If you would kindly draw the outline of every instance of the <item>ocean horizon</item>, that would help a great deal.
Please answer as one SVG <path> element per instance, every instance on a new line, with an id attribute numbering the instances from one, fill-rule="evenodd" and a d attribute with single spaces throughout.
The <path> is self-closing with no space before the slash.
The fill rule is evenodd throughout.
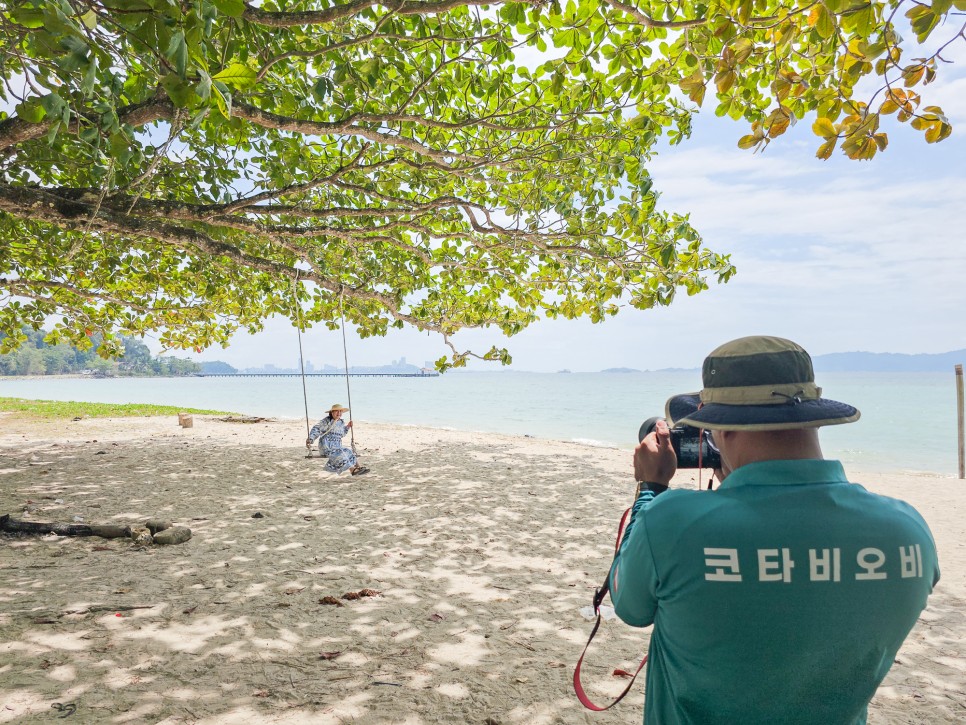
<path id="1" fill-rule="evenodd" d="M 573 442 L 577 444 L 632 449 L 643 420 L 663 414 L 665 400 L 672 395 L 701 389 L 700 370 L 604 373 L 542 373 L 512 371 L 452 372 L 436 377 L 350 377 L 350 388 L 357 443 L 365 444 L 365 422 L 376 422 L 524 436 Z M 877 373 L 825 372 L 818 376 L 825 397 L 856 405 L 863 415 L 857 423 L 822 428 L 823 453 L 863 472 L 888 471 L 918 471 L 956 476 L 958 465 L 955 375 L 941 372 Z M 305 426 L 305 404 L 300 376 L 100 378 L 54 377 L 0 378 L 0 397 L 115 403 L 152 403 L 230 411 L 242 414 L 293 420 L 293 425 Z M 320 418 L 331 404 L 350 404 L 344 377 L 307 377 L 305 381 L 310 425 Z"/>

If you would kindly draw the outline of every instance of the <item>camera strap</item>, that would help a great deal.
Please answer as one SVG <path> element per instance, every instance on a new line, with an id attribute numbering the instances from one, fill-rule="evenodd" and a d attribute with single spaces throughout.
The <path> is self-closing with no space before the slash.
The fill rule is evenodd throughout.
<path id="1" fill-rule="evenodd" d="M 610 577 L 609 573 L 601 587 L 595 589 L 593 600 L 593 609 L 596 616 L 596 621 L 588 639 L 575 667 L 573 678 L 573 686 L 578 699 L 583 706 L 590 710 L 600 712 L 608 710 L 622 700 L 630 690 L 637 676 L 647 662 L 649 656 L 645 655 L 625 688 L 618 697 L 606 706 L 599 706 L 590 701 L 583 688 L 580 679 L 581 666 L 585 655 L 602 622 L 600 607 L 609 590 L 609 581 Z M 629 507 L 621 517 L 615 548 L 615 555 L 619 550 L 623 531 L 631 510 Z M 620 673 L 616 669 L 615 674 Z"/>

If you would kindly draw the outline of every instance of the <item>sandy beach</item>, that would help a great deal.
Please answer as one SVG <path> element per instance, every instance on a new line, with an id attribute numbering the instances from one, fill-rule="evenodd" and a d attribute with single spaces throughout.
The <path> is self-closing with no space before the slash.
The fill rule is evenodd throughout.
<path id="1" fill-rule="evenodd" d="M 304 458 L 304 422 L 237 423 L 199 415 L 187 430 L 170 417 L 33 422 L 0 413 L 0 513 L 24 520 L 127 525 L 158 517 L 192 529 L 191 541 L 174 546 L 136 546 L 130 539 L 0 535 L 0 722 L 149 723 L 476 723 L 480 725 L 641 722 L 643 680 L 614 710 L 598 715 L 583 709 L 571 691 L 572 671 L 592 624 L 581 614 L 608 568 L 619 518 L 634 491 L 629 451 L 559 442 L 357 422 L 356 443 L 371 473 L 358 477 L 325 474 L 322 460 Z M 955 723 L 966 721 L 966 481 L 921 474 L 868 475 L 849 470 L 850 478 L 875 491 L 908 500 L 922 512 L 937 538 L 943 578 L 870 708 L 871 723 Z M 646 649 L 648 632 L 606 621 L 584 665 L 587 694 L 602 702 L 627 684 L 614 669 L 633 670 Z M 696 486 L 693 472 L 683 472 L 674 485 Z"/>

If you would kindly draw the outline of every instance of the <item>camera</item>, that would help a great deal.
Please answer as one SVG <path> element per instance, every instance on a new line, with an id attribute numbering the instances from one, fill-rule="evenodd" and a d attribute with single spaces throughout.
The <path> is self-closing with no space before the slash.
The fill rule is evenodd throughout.
<path id="1" fill-rule="evenodd" d="M 687 425 L 679 425 L 670 429 L 670 442 L 677 456 L 678 468 L 687 469 L 705 468 L 716 469 L 721 467 L 720 454 L 717 447 L 713 444 L 710 431 L 700 429 Z M 639 441 L 654 430 L 657 422 L 666 419 L 659 417 L 652 417 L 645 421 L 640 428 L 638 436 Z"/>

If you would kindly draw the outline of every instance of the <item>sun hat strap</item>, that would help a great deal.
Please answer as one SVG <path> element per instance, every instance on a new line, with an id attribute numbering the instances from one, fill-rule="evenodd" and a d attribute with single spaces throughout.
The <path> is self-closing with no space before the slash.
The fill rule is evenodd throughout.
<path id="1" fill-rule="evenodd" d="M 807 400 L 816 400 L 821 398 L 822 389 L 813 382 L 799 382 L 793 383 L 732 387 L 705 387 L 700 394 L 701 403 L 715 403 L 733 405 L 773 405 L 786 404 L 792 399 Z"/>

